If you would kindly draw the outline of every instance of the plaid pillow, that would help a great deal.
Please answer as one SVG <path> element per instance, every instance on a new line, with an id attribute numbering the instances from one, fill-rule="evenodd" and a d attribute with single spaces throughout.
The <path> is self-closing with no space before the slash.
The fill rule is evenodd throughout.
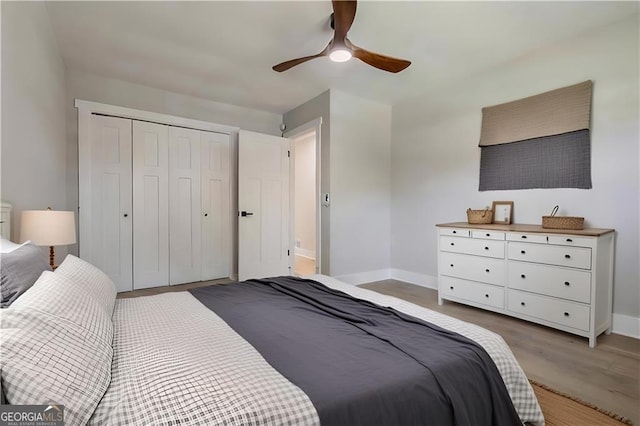
<path id="1" fill-rule="evenodd" d="M 75 284 L 83 289 L 98 301 L 103 307 L 110 318 L 113 313 L 117 291 L 114 283 L 106 274 L 96 267 L 89 263 L 73 255 L 67 255 L 65 259 L 60 266 L 56 269 L 55 273 L 62 275 L 72 280 Z"/>
<path id="2" fill-rule="evenodd" d="M 65 405 L 65 424 L 86 424 L 107 389 L 111 379 L 113 325 L 109 316 L 101 305 L 92 298 L 90 294 L 74 285 L 73 281 L 59 274 L 45 271 L 35 284 L 8 308 L 0 311 L 0 367 L 4 392 L 10 404 L 38 404 L 53 403 Z"/>

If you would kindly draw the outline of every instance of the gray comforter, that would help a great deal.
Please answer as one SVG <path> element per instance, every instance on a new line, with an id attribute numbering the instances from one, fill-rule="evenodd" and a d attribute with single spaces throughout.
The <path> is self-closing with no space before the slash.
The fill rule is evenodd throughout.
<path id="1" fill-rule="evenodd" d="M 243 283 L 194 289 L 190 293 L 220 317 L 253 346 L 281 374 L 305 392 L 312 402 L 323 425 L 421 424 L 502 425 L 522 424 L 496 366 L 485 350 L 475 342 L 458 334 L 392 309 L 356 298 L 313 281 L 286 277 L 266 280 L 251 280 Z"/>

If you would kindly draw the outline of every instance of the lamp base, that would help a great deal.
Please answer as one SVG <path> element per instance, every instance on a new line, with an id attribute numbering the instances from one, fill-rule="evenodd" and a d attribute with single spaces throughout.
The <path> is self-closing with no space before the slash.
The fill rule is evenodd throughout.
<path id="1" fill-rule="evenodd" d="M 58 267 L 54 265 L 54 257 L 55 259 L 54 250 L 54 246 L 49 246 L 49 251 L 50 265 L 53 271 L 54 270 L 57 268 Z"/>

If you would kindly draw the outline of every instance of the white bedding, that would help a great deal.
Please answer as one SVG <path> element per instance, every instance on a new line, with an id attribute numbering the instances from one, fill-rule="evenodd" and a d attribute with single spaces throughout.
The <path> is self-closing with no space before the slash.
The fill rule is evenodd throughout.
<path id="1" fill-rule="evenodd" d="M 112 378 L 110 386 L 91 419 L 92 424 L 198 423 L 269 424 L 319 424 L 318 416 L 308 397 L 269 365 L 258 352 L 217 316 L 186 291 L 117 301 L 113 317 L 114 329 Z M 500 336 L 482 328 L 415 305 L 405 301 L 346 284 L 327 276 L 315 275 L 310 278 L 356 297 L 393 308 L 467 336 L 483 346 L 497 365 L 521 420 L 533 424 L 544 424 L 543 416 L 529 382 L 506 344 Z"/>
<path id="2" fill-rule="evenodd" d="M 249 425 L 270 424 L 319 425 L 318 414 L 308 396 L 269 365 L 258 351 L 187 291 L 115 301 L 115 285 L 105 274 L 87 262 L 69 255 L 55 273 L 47 272 L 8 308 L 0 310 L 0 362 L 1 384 L 9 403 L 19 404 L 48 402 L 65 405 L 65 423 L 70 425 L 95 424 L 235 424 Z M 498 367 L 521 421 L 531 424 L 544 424 L 543 416 L 532 389 L 510 350 L 501 337 L 480 327 L 437 313 L 402 300 L 346 284 L 326 276 L 316 275 L 311 278 L 358 298 L 394 308 L 405 313 L 467 336 L 483 346 Z"/>

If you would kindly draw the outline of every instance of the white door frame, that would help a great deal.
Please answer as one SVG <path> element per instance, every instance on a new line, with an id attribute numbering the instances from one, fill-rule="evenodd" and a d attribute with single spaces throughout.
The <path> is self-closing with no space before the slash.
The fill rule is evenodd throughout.
<path id="1" fill-rule="evenodd" d="M 316 219 L 316 248 L 315 273 L 320 273 L 321 269 L 321 245 L 322 241 L 321 236 L 321 214 L 322 210 L 321 189 L 321 133 L 322 117 L 319 117 L 284 133 L 283 136 L 292 140 L 304 134 L 315 130 L 316 154 Z M 294 251 L 295 247 L 295 216 L 294 212 L 295 200 L 295 143 L 292 143 L 291 149 L 293 157 L 292 167 L 290 169 L 290 198 L 291 196 L 290 211 L 291 222 L 290 225 L 290 246 Z M 294 268 L 295 251 L 290 259 L 290 265 L 292 272 Z"/>

